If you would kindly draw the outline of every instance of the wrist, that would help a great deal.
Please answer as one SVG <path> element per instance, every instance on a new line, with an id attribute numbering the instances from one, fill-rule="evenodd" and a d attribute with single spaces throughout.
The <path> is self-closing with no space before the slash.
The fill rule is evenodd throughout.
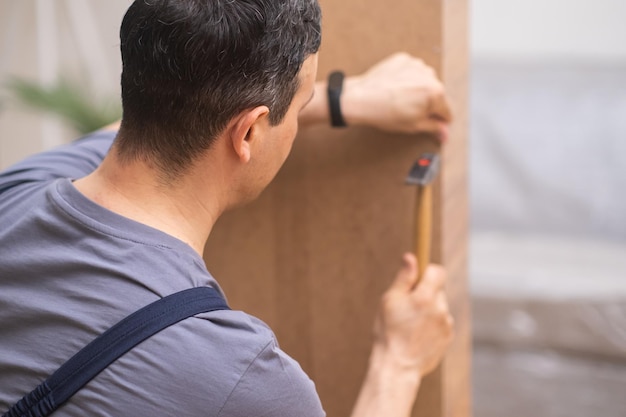
<path id="1" fill-rule="evenodd" d="M 408 367 L 383 346 L 375 344 L 370 357 L 369 366 L 363 386 L 352 413 L 352 417 L 368 417 L 395 416 L 408 417 L 413 407 L 421 381 L 420 373 L 413 367 Z"/>
<path id="2" fill-rule="evenodd" d="M 389 349 L 383 344 L 375 343 L 369 358 L 369 364 L 370 368 L 378 371 L 381 375 L 400 379 L 410 386 L 419 386 L 422 377 L 419 367 L 414 363 L 409 363 L 401 359 L 398 354 Z"/>
<path id="3" fill-rule="evenodd" d="M 367 97 L 361 91 L 361 78 L 357 76 L 352 76 L 344 78 L 343 91 L 341 97 L 341 105 L 343 118 L 348 126 L 358 126 L 367 124 L 366 108 L 367 104 Z"/>

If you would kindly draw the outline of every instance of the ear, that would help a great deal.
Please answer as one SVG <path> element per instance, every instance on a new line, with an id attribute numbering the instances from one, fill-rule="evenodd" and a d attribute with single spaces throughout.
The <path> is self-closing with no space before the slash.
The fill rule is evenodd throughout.
<path id="1" fill-rule="evenodd" d="M 259 140 L 265 135 L 265 131 L 269 125 L 268 120 L 269 108 L 266 106 L 259 106 L 254 108 L 243 111 L 236 117 L 231 125 L 229 137 L 236 155 L 241 162 L 246 163 L 250 161 L 253 149 Z"/>

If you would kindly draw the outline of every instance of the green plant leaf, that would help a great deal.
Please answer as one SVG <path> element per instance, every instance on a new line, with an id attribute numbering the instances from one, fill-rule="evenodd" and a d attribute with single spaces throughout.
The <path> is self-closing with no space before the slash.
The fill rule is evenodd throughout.
<path id="1" fill-rule="evenodd" d="M 60 116 L 80 133 L 89 133 L 117 120 L 121 117 L 121 108 L 119 101 L 111 100 L 96 102 L 88 95 L 88 91 L 75 84 L 63 79 L 59 80 L 55 85 L 45 87 L 35 82 L 18 78 L 11 78 L 7 84 L 7 89 L 17 100 L 27 107 Z"/>

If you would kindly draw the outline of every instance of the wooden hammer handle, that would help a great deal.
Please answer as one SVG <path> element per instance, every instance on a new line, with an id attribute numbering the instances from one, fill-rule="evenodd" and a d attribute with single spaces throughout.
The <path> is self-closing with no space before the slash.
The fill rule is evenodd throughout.
<path id="1" fill-rule="evenodd" d="M 425 271 L 430 262 L 432 238 L 433 196 L 432 185 L 418 186 L 416 209 L 416 227 L 415 252 L 418 262 L 418 282 L 422 278 Z"/>

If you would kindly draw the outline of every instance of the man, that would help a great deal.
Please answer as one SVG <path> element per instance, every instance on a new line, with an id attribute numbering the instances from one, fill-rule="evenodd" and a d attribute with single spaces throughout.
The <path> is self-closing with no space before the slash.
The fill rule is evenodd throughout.
<path id="1" fill-rule="evenodd" d="M 0 409 L 6 409 L 46 378 L 77 351 L 127 315 L 160 298 L 190 287 L 220 287 L 208 272 L 200 255 L 213 225 L 223 212 L 254 199 L 273 178 L 289 153 L 300 122 L 305 124 L 324 120 L 319 93 L 314 95 L 320 32 L 320 13 L 316 0 L 149 0 L 136 0 L 130 7 L 121 26 L 123 120 L 118 133 L 102 131 L 65 147 L 35 156 L 5 171 L 0 178 Z M 167 328 L 124 355 L 84 387 L 54 414 L 58 416 L 324 416 L 314 385 L 295 362 L 280 350 L 271 330 L 255 318 L 238 311 L 223 310 L 198 315 Z M 439 267 L 431 267 L 417 287 L 415 257 L 405 254 L 403 266 L 381 303 L 369 370 L 352 416 L 408 416 L 422 376 L 436 366 L 450 340 L 452 324 L 443 292 L 445 275 Z M 423 108 L 405 130 L 439 130 L 448 116 L 440 84 L 411 98 Z M 390 120 L 350 102 L 361 88 L 377 78 L 378 67 L 362 77 L 350 79 L 344 103 L 347 121 L 387 128 Z M 397 56 L 382 64 L 383 70 L 390 65 L 415 65 L 407 56 Z"/>

